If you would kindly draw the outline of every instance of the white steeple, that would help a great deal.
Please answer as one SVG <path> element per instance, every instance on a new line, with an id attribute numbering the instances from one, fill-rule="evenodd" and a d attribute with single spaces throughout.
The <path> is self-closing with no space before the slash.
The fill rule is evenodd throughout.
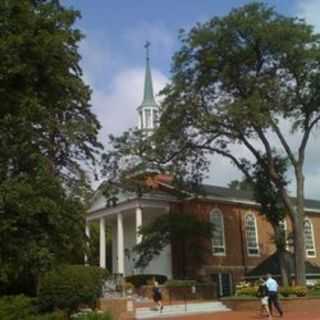
<path id="1" fill-rule="evenodd" d="M 150 61 L 149 52 L 150 43 L 148 40 L 145 45 L 146 51 L 146 66 L 145 75 L 144 90 L 144 94 L 142 104 L 138 107 L 139 121 L 139 126 L 138 124 L 139 129 L 150 133 L 156 128 L 158 120 L 159 114 L 159 107 L 156 102 L 154 97 L 153 88 L 152 78 L 150 65 Z"/>

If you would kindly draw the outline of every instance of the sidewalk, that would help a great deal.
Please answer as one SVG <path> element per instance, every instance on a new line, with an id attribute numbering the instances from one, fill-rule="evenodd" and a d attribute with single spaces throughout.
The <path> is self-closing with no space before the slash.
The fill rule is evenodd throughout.
<path id="1" fill-rule="evenodd" d="M 258 316 L 256 313 L 248 312 L 226 312 L 222 313 L 211 314 L 201 315 L 193 315 L 177 317 L 165 318 L 157 318 L 157 320 L 214 320 L 256 320 L 260 319 L 264 320 L 268 319 L 265 317 L 263 318 Z M 298 313 L 298 312 L 287 313 L 281 318 L 277 315 L 274 316 L 273 319 L 299 320 L 320 320 L 320 307 L 318 312 L 302 312 Z M 152 319 L 156 320 L 156 318 Z"/>

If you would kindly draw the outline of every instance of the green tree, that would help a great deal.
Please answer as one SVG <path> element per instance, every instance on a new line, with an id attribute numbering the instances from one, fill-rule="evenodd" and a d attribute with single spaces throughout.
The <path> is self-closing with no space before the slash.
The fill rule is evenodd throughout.
<path id="1" fill-rule="evenodd" d="M 90 88 L 82 81 L 82 73 L 79 63 L 78 45 L 82 37 L 81 33 L 73 27 L 75 21 L 80 15 L 77 11 L 63 7 L 58 1 L 44 0 L 9 0 L 0 2 L 0 98 L 1 102 L 0 117 L 0 249 L 0 286 L 3 291 L 8 290 L 35 292 L 40 273 L 48 269 L 53 263 L 66 262 L 79 262 L 83 253 L 85 200 L 90 192 L 88 181 L 84 168 L 92 168 L 101 146 L 97 139 L 97 134 L 100 126 L 90 107 Z M 27 288 L 23 288 L 21 279 L 25 279 Z M 14 283 L 20 284 L 13 289 Z"/>
<path id="2" fill-rule="evenodd" d="M 259 3 L 253 3 L 234 10 L 226 17 L 216 17 L 205 23 L 194 26 L 189 33 L 181 33 L 182 48 L 174 55 L 171 83 L 165 88 L 160 124 L 154 142 L 160 158 L 162 154 L 173 163 L 167 152 L 175 155 L 174 161 L 178 167 L 198 171 L 202 171 L 208 167 L 204 160 L 208 154 L 218 154 L 228 159 L 240 169 L 246 177 L 250 178 L 256 161 L 263 168 L 279 194 L 283 205 L 292 221 L 293 227 L 295 250 L 296 284 L 305 284 L 305 253 L 303 228 L 304 216 L 304 166 L 306 150 L 311 132 L 313 132 L 320 119 L 320 93 L 319 89 L 320 69 L 320 60 L 319 35 L 314 33 L 313 28 L 300 19 L 282 16 L 266 5 Z M 276 166 L 275 152 L 288 158 L 288 166 L 293 172 L 293 180 L 296 185 L 296 203 L 290 198 L 286 187 L 282 182 L 282 177 Z M 244 148 L 244 157 L 232 151 L 233 144 Z M 292 147 L 289 143 L 290 133 L 296 136 L 298 148 Z M 290 127 L 289 135 L 284 127 Z"/>
<path id="3" fill-rule="evenodd" d="M 217 154 L 231 161 L 250 181 L 254 172 L 255 164 L 260 165 L 280 197 L 281 202 L 292 222 L 295 252 L 296 284 L 305 284 L 304 207 L 304 167 L 306 151 L 311 133 L 315 130 L 320 118 L 320 96 L 319 92 L 320 74 L 320 36 L 313 31 L 313 27 L 307 24 L 301 19 L 283 16 L 264 4 L 255 2 L 233 10 L 226 17 L 215 17 L 207 22 L 194 26 L 189 33 L 184 32 L 180 35 L 182 47 L 173 57 L 171 81 L 163 91 L 162 114 L 160 120 L 160 126 L 154 134 L 146 140 L 138 131 L 132 130 L 117 138 L 113 137 L 111 141 L 114 148 L 105 159 L 105 167 L 109 183 L 123 187 L 123 180 L 138 167 L 140 171 L 147 170 L 169 173 L 175 177 L 175 182 L 194 191 L 208 171 L 210 162 L 208 155 Z M 288 159 L 288 170 L 293 171 L 293 181 L 296 186 L 296 202 L 291 199 L 277 164 L 277 155 Z M 293 133 L 297 142 L 294 146 L 289 143 L 290 137 Z M 242 153 L 234 152 L 233 146 L 244 149 Z"/>
<path id="4" fill-rule="evenodd" d="M 192 213 L 180 212 L 171 212 L 171 213 L 159 216 L 151 223 L 142 227 L 140 233 L 142 237 L 142 241 L 134 249 L 137 255 L 135 267 L 139 269 L 143 269 L 148 266 L 152 259 L 160 254 L 165 247 L 171 244 L 175 246 L 177 254 L 179 253 L 181 268 L 175 276 L 185 278 L 191 276 L 190 269 L 199 267 L 206 257 L 211 254 L 209 243 L 212 237 L 213 227 L 211 223 L 200 219 Z"/>

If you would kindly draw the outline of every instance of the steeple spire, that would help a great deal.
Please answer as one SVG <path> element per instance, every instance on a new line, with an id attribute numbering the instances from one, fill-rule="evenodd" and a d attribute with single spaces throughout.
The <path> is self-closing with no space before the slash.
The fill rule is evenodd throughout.
<path id="1" fill-rule="evenodd" d="M 150 62 L 150 54 L 149 50 L 151 43 L 147 40 L 145 46 L 146 52 L 146 64 L 145 77 L 144 90 L 144 94 L 143 101 L 141 106 L 157 106 L 157 105 L 154 98 L 153 87 L 152 77 L 151 73 Z"/>
<path id="2" fill-rule="evenodd" d="M 142 130 L 152 131 L 156 126 L 158 120 L 159 112 L 159 108 L 156 102 L 154 97 L 152 77 L 151 73 L 150 62 L 150 54 L 149 49 L 151 44 L 148 40 L 145 45 L 146 53 L 146 67 L 145 72 L 144 91 L 142 104 L 138 107 L 139 117 L 139 128 Z"/>

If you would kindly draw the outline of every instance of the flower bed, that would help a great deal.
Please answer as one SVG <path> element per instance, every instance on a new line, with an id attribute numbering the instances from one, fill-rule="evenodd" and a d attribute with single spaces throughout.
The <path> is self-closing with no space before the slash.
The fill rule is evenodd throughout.
<path id="1" fill-rule="evenodd" d="M 307 312 L 311 310 L 316 310 L 320 311 L 320 298 L 310 297 L 300 297 L 302 298 L 294 297 L 290 298 L 285 298 L 279 300 L 285 312 L 289 311 L 292 312 Z M 228 307 L 234 311 L 255 311 L 259 310 L 260 306 L 260 300 L 256 298 L 244 297 L 232 297 L 230 298 L 221 298 L 222 302 Z"/>

